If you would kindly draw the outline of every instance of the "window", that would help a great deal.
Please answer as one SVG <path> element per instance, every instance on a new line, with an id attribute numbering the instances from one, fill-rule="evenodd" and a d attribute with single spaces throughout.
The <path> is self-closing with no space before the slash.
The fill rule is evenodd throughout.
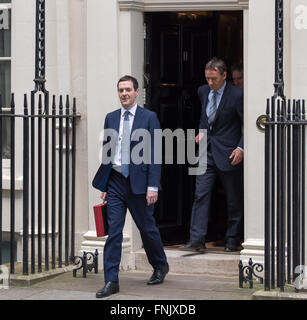
<path id="1" fill-rule="evenodd" d="M 0 0 L 0 91 L 2 108 L 4 112 L 9 112 L 10 110 L 11 80 L 11 0 Z M 3 145 L 3 151 L 1 157 L 4 159 L 10 159 L 10 122 L 9 118 L 3 118 L 2 122 L 3 126 L 1 134 Z"/>

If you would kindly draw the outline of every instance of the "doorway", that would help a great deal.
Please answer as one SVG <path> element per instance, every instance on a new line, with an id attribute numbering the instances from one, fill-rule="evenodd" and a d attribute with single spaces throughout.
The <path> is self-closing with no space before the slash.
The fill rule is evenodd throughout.
<path id="1" fill-rule="evenodd" d="M 201 110 L 201 105 L 197 93 L 197 88 L 205 83 L 204 72 L 205 63 L 215 56 L 223 59 L 229 68 L 235 64 L 243 64 L 243 11 L 203 11 L 201 12 L 161 12 L 145 14 L 146 35 L 145 46 L 144 82 L 146 91 L 146 100 L 145 107 L 157 113 L 162 129 L 168 128 L 173 131 L 179 128 L 185 130 L 198 128 Z M 161 182 L 162 190 L 159 196 L 159 200 L 155 207 L 155 216 L 161 235 L 164 245 L 185 243 L 189 237 L 189 227 L 194 195 L 195 176 L 188 175 L 189 164 L 162 164 Z M 222 239 L 226 229 L 227 217 L 224 189 L 218 180 L 214 191 L 207 240 L 213 241 Z M 176 151 L 174 147 L 173 154 L 174 163 L 176 163 Z M 229 71 L 227 81 L 231 81 L 231 76 Z"/>

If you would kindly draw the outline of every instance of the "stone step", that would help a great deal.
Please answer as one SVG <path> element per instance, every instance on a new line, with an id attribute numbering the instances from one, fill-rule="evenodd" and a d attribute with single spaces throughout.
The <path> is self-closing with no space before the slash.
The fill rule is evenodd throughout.
<path id="1" fill-rule="evenodd" d="M 197 253 L 184 251 L 177 249 L 169 249 L 165 248 L 165 252 L 169 263 L 171 273 L 203 274 L 219 275 L 224 276 L 237 277 L 239 276 L 238 267 L 240 259 L 240 256 L 239 252 L 233 253 L 227 253 L 216 251 L 212 251 L 208 250 L 204 253 Z M 144 249 L 136 250 L 136 256 L 135 265 L 137 270 L 149 271 L 153 269 L 148 262 Z"/>

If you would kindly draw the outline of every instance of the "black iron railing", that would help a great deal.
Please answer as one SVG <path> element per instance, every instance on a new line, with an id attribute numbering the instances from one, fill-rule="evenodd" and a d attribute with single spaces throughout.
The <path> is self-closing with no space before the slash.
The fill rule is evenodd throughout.
<path id="1" fill-rule="evenodd" d="M 56 260 L 59 268 L 63 262 L 67 265 L 73 260 L 75 241 L 74 237 L 75 229 L 75 177 L 76 145 L 76 100 L 74 99 L 71 107 L 69 96 L 66 96 L 65 111 L 63 104 L 63 97 L 59 96 L 59 101 L 56 105 L 56 97 L 53 95 L 51 115 L 49 109 L 49 96 L 48 92 L 38 95 L 37 109 L 35 107 L 34 95 L 32 91 L 31 96 L 31 109 L 29 113 L 28 96 L 24 94 L 24 114 L 15 114 L 15 108 L 14 95 L 12 94 L 10 114 L 3 113 L 0 106 L 0 130 L 4 118 L 10 118 L 11 126 L 10 195 L 10 272 L 14 274 L 15 254 L 14 248 L 15 238 L 15 169 L 16 165 L 15 152 L 16 140 L 20 138 L 23 142 L 23 158 L 16 161 L 23 161 L 23 274 L 28 274 L 29 261 L 31 268 L 31 273 L 42 272 L 43 261 L 45 270 L 49 270 L 49 254 L 51 250 L 51 267 L 56 269 Z M 15 130 L 16 126 L 22 126 L 23 137 L 15 136 Z M 2 205 L 0 205 L 0 222 L 2 222 L 3 214 Z M 0 241 L 0 264 L 2 264 L 2 247 Z M 0 185 L 2 188 L 2 171 L 0 169 Z M 3 204 L 3 196 L 1 187 L 0 203 Z M 2 151 L 2 146 L 0 142 L 0 155 Z M 45 245 L 43 255 L 43 240 Z M 62 143 L 65 136 L 65 145 Z M 61 257 L 64 252 L 64 259 Z M 43 238 L 43 230 L 45 234 Z"/>
<path id="2" fill-rule="evenodd" d="M 23 176 L 22 249 L 23 274 L 28 275 L 30 262 L 31 273 L 42 272 L 44 262 L 44 269 L 49 271 L 49 265 L 51 261 L 51 268 L 62 267 L 63 262 L 67 265 L 74 260 L 75 240 L 75 193 L 76 131 L 76 101 L 74 97 L 72 105 L 67 94 L 64 107 L 63 95 L 57 99 L 53 95 L 51 110 L 49 93 L 45 87 L 46 58 L 45 53 L 45 0 L 36 0 L 35 63 L 35 86 L 30 95 L 30 107 L 28 103 L 28 95 L 24 93 L 24 112 L 16 114 L 14 95 L 12 93 L 10 113 L 2 113 L 2 103 L 0 97 L 0 132 L 2 132 L 2 123 L 4 118 L 10 118 L 11 129 L 10 189 L 10 272 L 15 273 L 15 250 L 14 246 L 16 233 L 15 226 L 15 173 L 16 161 L 23 161 Z M 0 161 L 0 265 L 2 264 L 3 232 L 3 214 L 8 214 L 3 212 L 3 176 L 2 159 Z M 20 138 L 23 142 L 23 159 L 15 159 L 16 143 Z M 23 126 L 22 137 L 14 135 L 16 126 Z M 0 153 L 2 156 L 2 139 L 0 139 Z M 43 239 L 45 248 L 43 255 Z M 48 256 L 51 251 L 51 260 Z"/>
<path id="3" fill-rule="evenodd" d="M 273 98 L 267 100 L 267 106 L 265 128 L 265 247 L 264 280 L 265 291 L 278 286 L 282 292 L 286 283 L 291 284 L 296 278 L 296 267 L 300 266 L 305 264 L 305 167 L 306 163 L 305 152 L 305 135 L 307 124 L 305 117 L 305 100 L 286 100 Z"/>

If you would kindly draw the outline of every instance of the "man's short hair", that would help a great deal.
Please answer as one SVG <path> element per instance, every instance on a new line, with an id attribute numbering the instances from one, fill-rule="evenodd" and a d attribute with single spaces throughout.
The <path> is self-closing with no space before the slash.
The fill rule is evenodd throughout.
<path id="1" fill-rule="evenodd" d="M 223 60 L 216 57 L 214 57 L 206 64 L 205 69 L 206 70 L 210 70 L 217 71 L 217 69 L 222 76 L 226 71 L 227 73 L 227 67 L 224 61 Z"/>
<path id="2" fill-rule="evenodd" d="M 243 65 L 241 64 L 236 64 L 232 66 L 231 69 L 231 73 L 235 71 L 242 72 L 243 72 Z"/>
<path id="3" fill-rule="evenodd" d="M 118 82 L 117 85 L 117 90 L 119 86 L 120 81 L 121 82 L 128 81 L 130 81 L 134 84 L 133 85 L 135 92 L 138 88 L 138 83 L 137 79 L 129 75 L 124 75 L 126 76 L 121 77 Z"/>

